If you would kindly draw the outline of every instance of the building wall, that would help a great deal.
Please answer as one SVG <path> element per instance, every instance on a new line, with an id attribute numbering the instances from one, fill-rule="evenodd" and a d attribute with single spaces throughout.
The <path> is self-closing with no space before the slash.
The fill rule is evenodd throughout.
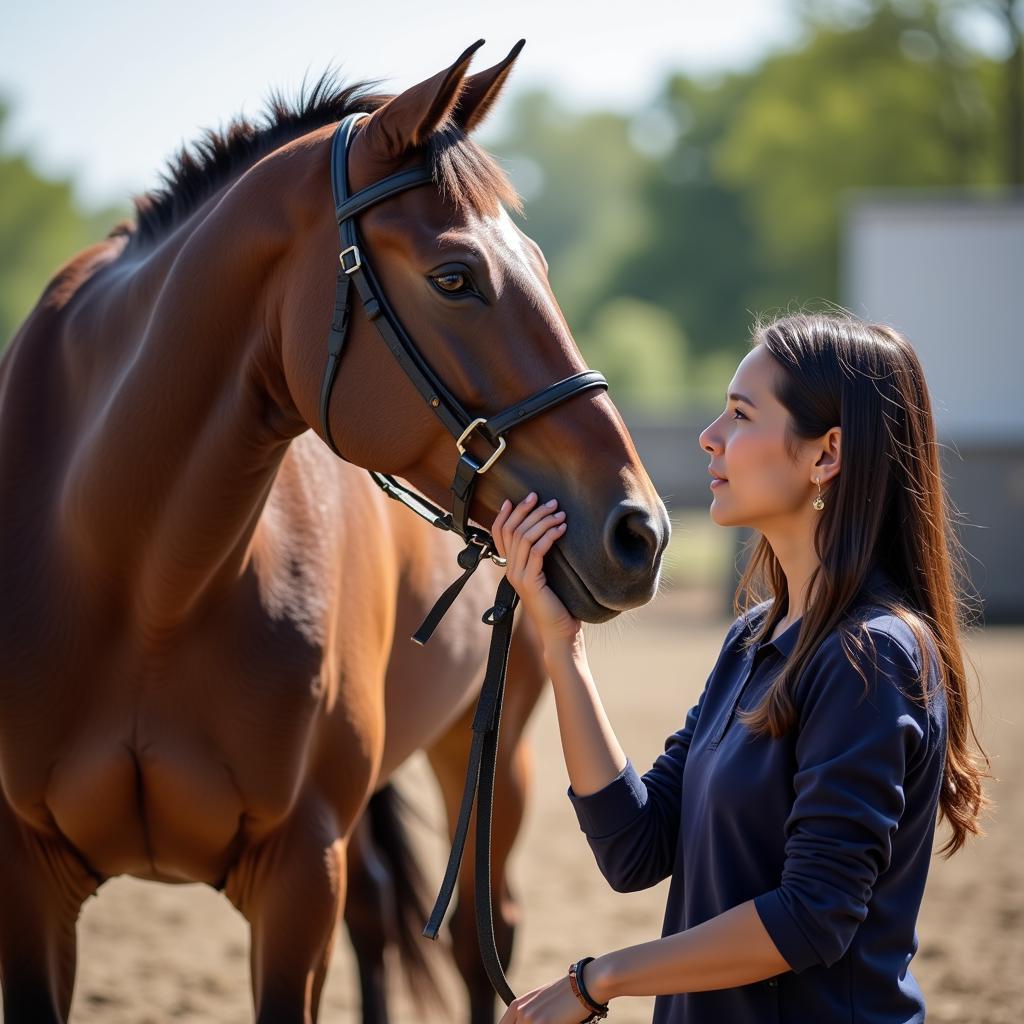
<path id="1" fill-rule="evenodd" d="M 985 621 L 1024 621 L 1024 415 L 1024 193 L 995 198 L 940 191 L 929 193 L 899 192 L 853 194 L 846 208 L 841 262 L 843 302 L 855 314 L 891 324 L 905 333 L 920 356 L 929 383 L 949 494 L 963 516 L 958 531 L 967 549 L 971 579 L 983 600 Z"/>

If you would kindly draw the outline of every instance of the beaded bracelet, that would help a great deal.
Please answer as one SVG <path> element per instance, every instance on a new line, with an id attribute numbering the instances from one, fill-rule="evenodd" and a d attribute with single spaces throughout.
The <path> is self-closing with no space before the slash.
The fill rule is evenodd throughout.
<path id="1" fill-rule="evenodd" d="M 584 1019 L 580 1024 L 586 1024 L 607 1018 L 609 1010 L 609 1005 L 596 1002 L 590 995 L 583 980 L 583 970 L 587 964 L 593 961 L 594 957 L 586 957 L 569 966 L 568 972 L 570 987 L 574 994 L 588 1012 L 589 1016 Z"/>

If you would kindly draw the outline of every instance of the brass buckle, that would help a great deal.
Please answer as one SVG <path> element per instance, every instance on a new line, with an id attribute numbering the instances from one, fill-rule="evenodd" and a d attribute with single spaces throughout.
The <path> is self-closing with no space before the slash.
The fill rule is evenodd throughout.
<path id="1" fill-rule="evenodd" d="M 342 268 L 347 275 L 350 275 L 362 267 L 361 259 L 361 255 L 357 245 L 352 245 L 343 250 L 340 254 L 339 257 Z M 353 254 L 354 261 L 351 265 L 347 265 L 345 259 L 347 254 Z"/>
<path id="2" fill-rule="evenodd" d="M 465 441 L 480 425 L 486 424 L 486 418 L 478 417 L 469 425 L 458 439 L 456 443 L 460 456 L 466 452 Z M 480 474 L 487 472 L 507 447 L 504 436 L 498 438 L 498 448 L 476 472 Z"/>

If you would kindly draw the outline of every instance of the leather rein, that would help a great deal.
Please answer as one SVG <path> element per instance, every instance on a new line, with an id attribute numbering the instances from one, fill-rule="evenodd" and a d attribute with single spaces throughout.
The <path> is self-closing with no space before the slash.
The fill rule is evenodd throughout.
<path id="1" fill-rule="evenodd" d="M 350 291 L 353 283 L 364 312 L 424 400 L 456 440 L 459 457 L 451 489 L 452 511 L 447 513 L 388 474 L 368 471 L 384 492 L 441 530 L 455 532 L 468 543 L 456 560 L 464 573 L 444 591 L 412 639 L 424 645 L 484 557 L 504 566 L 490 532 L 468 522 L 476 480 L 495 464 L 507 447 L 506 432 L 584 391 L 608 386 L 603 374 L 589 369 L 557 382 L 491 417 L 472 416 L 431 369 L 390 306 L 373 273 L 361 243 L 356 220 L 367 209 L 409 189 L 434 184 L 431 168 L 420 166 L 388 176 L 351 195 L 348 184 L 348 154 L 358 123 L 368 115 L 360 113 L 346 116 L 339 124 L 332 139 L 331 179 L 341 244 L 334 311 L 327 346 L 327 362 L 321 388 L 319 413 L 322 436 L 333 452 L 343 458 L 333 439 L 329 419 L 330 398 L 342 358 L 351 311 Z M 515 608 L 520 598 L 505 576 L 498 585 L 494 604 L 482 617 L 493 629 L 484 679 L 472 727 L 473 737 L 461 807 L 446 872 L 423 935 L 436 939 L 456 886 L 474 803 L 477 807 L 475 882 L 477 930 L 482 959 L 493 987 L 507 1006 L 514 999 L 496 951 L 491 895 L 491 828 L 494 779 L 502 703 Z M 469 453 L 465 444 L 476 433 L 494 449 L 483 463 Z"/>

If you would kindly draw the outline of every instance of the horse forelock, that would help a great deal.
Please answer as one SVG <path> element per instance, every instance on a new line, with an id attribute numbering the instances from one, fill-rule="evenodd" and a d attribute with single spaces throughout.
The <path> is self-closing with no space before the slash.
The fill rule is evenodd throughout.
<path id="1" fill-rule="evenodd" d="M 458 208 L 469 207 L 481 213 L 495 215 L 502 203 L 518 212 L 522 210 L 521 199 L 505 173 L 491 156 L 452 123 L 430 136 L 427 148 L 435 182 L 441 190 Z"/>
<path id="2" fill-rule="evenodd" d="M 207 198 L 272 151 L 308 133 L 354 113 L 372 113 L 393 97 L 376 91 L 378 83 L 366 82 L 342 85 L 335 70 L 329 68 L 308 89 L 304 80 L 294 100 L 272 91 L 262 114 L 256 122 L 239 115 L 221 129 L 205 129 L 199 138 L 179 149 L 159 176 L 161 184 L 135 198 L 136 221 L 116 225 L 110 235 L 126 235 L 137 243 L 155 240 L 186 218 Z M 516 191 L 496 161 L 451 122 L 430 138 L 424 148 L 439 189 L 459 207 L 469 206 L 482 213 L 494 213 L 501 202 L 518 211 L 522 207 Z"/>

